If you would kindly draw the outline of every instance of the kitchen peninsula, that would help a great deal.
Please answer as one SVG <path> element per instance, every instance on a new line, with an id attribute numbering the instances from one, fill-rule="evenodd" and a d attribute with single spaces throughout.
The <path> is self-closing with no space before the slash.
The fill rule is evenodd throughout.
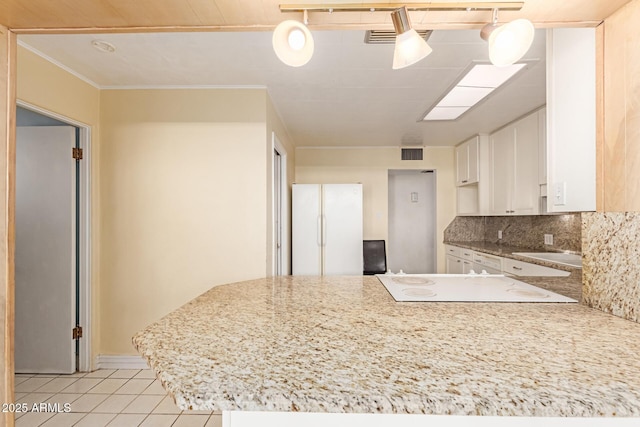
<path id="1" fill-rule="evenodd" d="M 355 413 L 617 417 L 640 417 L 640 325 L 578 304 L 528 303 L 396 303 L 375 277 L 286 277 L 254 280 L 215 287 L 134 336 L 134 344 L 181 409 L 209 410 Z"/>

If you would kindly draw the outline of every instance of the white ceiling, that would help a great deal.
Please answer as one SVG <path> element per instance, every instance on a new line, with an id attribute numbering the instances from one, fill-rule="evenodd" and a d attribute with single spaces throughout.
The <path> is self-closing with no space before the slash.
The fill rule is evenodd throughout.
<path id="1" fill-rule="evenodd" d="M 428 41 L 434 52 L 419 63 L 401 70 L 391 70 L 393 45 L 364 45 L 364 31 L 314 31 L 315 53 L 308 65 L 298 68 L 287 67 L 278 60 L 271 46 L 271 32 L 206 32 L 162 33 L 19 35 L 19 42 L 73 71 L 100 88 L 181 87 L 266 87 L 296 146 L 382 146 L 415 145 L 441 146 L 454 145 L 478 132 L 490 132 L 545 103 L 545 31 L 537 30 L 533 46 L 523 59 L 533 60 L 524 71 L 456 121 L 428 123 L 419 121 L 427 109 L 437 102 L 473 61 L 488 61 L 487 47 L 477 30 L 435 30 Z M 114 53 L 99 52 L 90 45 L 94 39 L 106 40 L 117 47 Z"/>

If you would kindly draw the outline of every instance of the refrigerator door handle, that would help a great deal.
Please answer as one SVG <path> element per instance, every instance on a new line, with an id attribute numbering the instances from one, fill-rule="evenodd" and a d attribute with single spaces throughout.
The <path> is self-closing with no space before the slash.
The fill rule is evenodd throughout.
<path id="1" fill-rule="evenodd" d="M 317 242 L 318 246 L 322 246 L 323 245 L 322 234 L 322 215 L 318 215 L 317 218 Z"/>

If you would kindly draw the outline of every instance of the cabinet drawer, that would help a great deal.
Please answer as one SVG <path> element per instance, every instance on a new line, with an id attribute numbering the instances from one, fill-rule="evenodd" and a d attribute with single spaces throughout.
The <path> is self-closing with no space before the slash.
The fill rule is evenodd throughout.
<path id="1" fill-rule="evenodd" d="M 529 276 L 566 277 L 570 275 L 569 272 L 538 265 L 507 258 L 503 258 L 503 273 L 519 276 Z"/>
<path id="2" fill-rule="evenodd" d="M 482 266 L 499 271 L 502 271 L 502 258 L 491 255 L 485 254 L 483 253 L 473 252 L 473 262 Z"/>
<path id="3" fill-rule="evenodd" d="M 460 254 L 461 248 L 455 246 L 445 245 L 445 250 L 447 255 L 452 255 L 458 257 L 460 257 Z"/>
<path id="4" fill-rule="evenodd" d="M 461 248 L 460 249 L 459 254 L 460 258 L 470 261 L 473 261 L 474 253 L 475 252 L 469 249 Z"/>

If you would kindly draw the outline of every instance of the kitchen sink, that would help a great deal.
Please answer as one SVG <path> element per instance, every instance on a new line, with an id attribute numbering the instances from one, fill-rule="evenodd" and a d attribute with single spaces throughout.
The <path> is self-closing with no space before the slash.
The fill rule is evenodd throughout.
<path id="1" fill-rule="evenodd" d="M 582 268 L 582 262 L 581 255 L 568 253 L 544 252 L 513 252 L 513 255 L 517 255 L 534 259 L 556 263 L 578 268 Z"/>

